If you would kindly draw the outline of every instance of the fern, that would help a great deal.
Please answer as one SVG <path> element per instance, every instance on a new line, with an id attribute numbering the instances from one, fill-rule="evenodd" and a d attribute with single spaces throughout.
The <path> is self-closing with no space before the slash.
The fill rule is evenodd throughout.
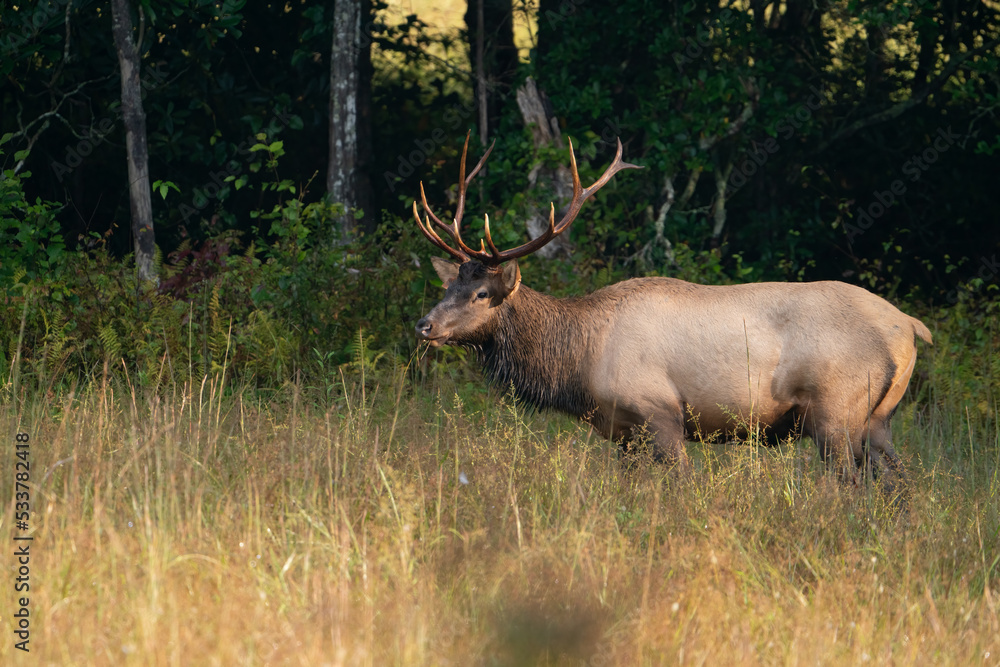
<path id="1" fill-rule="evenodd" d="M 109 323 L 101 328 L 98 336 L 101 342 L 104 353 L 107 359 L 113 362 L 118 360 L 121 356 L 121 342 L 113 324 Z"/>
<path id="2" fill-rule="evenodd" d="M 7 359 L 13 359 L 17 353 L 18 341 L 18 335 L 10 335 L 7 350 Z"/>
<path id="3" fill-rule="evenodd" d="M 163 254 L 161 249 L 158 245 L 154 245 L 153 263 L 156 274 L 159 275 L 162 273 L 163 265 Z"/>
<path id="4" fill-rule="evenodd" d="M 384 351 L 375 352 L 369 348 L 367 340 L 365 339 L 363 327 L 359 327 L 357 334 L 348 347 L 348 351 L 351 357 L 351 361 L 344 365 L 354 370 L 364 372 L 369 372 L 374 370 L 378 362 L 385 356 L 386 352 Z"/>
<path id="5" fill-rule="evenodd" d="M 44 363 L 49 372 L 55 376 L 63 367 L 68 359 L 75 349 L 73 336 L 69 335 L 70 324 L 64 313 L 57 313 L 48 325 L 44 339 Z"/>
<path id="6" fill-rule="evenodd" d="M 190 261 L 188 254 L 191 249 L 192 245 L 190 238 L 184 238 L 172 254 L 176 257 L 181 258 L 176 264 L 177 267 L 181 268 L 187 265 Z"/>
<path id="7" fill-rule="evenodd" d="M 287 322 L 273 318 L 267 311 L 256 310 L 250 313 L 241 341 L 248 367 L 253 373 L 265 377 L 284 377 L 287 369 L 291 367 L 295 349 L 294 335 L 292 331 L 282 328 Z"/>
<path id="8" fill-rule="evenodd" d="M 604 266 L 596 271 L 593 281 L 595 290 L 611 284 L 614 280 L 614 276 L 612 270 L 609 266 Z"/>
<path id="9" fill-rule="evenodd" d="M 225 358 L 229 341 L 228 329 L 223 326 L 223 321 L 220 294 L 221 290 L 218 282 L 213 286 L 209 302 L 209 320 L 208 347 L 211 357 L 211 368 L 215 371 L 221 371 L 222 363 Z"/>

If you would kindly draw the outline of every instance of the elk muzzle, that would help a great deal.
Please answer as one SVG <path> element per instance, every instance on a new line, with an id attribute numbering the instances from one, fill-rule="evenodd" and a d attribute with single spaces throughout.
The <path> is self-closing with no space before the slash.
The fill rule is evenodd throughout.
<path id="1" fill-rule="evenodd" d="M 448 338 L 448 331 L 441 335 L 441 327 L 436 327 L 431 319 L 429 315 L 419 320 L 415 328 L 418 339 L 426 341 L 432 346 L 436 347 L 445 344 Z"/>

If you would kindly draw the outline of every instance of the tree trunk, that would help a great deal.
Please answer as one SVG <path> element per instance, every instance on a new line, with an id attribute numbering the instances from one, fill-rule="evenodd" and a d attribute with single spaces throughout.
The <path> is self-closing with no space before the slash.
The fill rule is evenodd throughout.
<path id="1" fill-rule="evenodd" d="M 485 0 L 476 0 L 477 16 L 475 44 L 475 56 L 472 60 L 475 64 L 475 74 L 480 140 L 482 146 L 486 147 L 490 135 L 489 108 L 489 90 L 485 66 L 485 10 L 484 6 Z"/>
<path id="2" fill-rule="evenodd" d="M 375 224 L 371 209 L 371 184 L 369 170 L 371 152 L 370 95 L 371 76 L 370 39 L 362 33 L 363 19 L 371 13 L 368 0 L 335 0 L 330 72 L 329 152 L 327 188 L 331 201 L 344 204 L 346 211 L 339 224 L 345 239 L 355 232 L 356 224 L 355 212 L 359 211 L 363 214 L 364 228 L 371 230 Z"/>
<path id="3" fill-rule="evenodd" d="M 533 141 L 536 151 L 550 145 L 564 146 L 558 124 L 543 93 L 539 91 L 533 79 L 528 77 L 523 86 L 517 90 L 517 102 L 525 125 L 531 129 Z M 572 175 L 568 167 L 562 164 L 554 169 L 539 163 L 530 171 L 528 179 L 530 188 L 540 187 L 552 191 L 557 214 L 561 214 L 562 210 L 573 195 Z M 567 233 L 556 237 L 536 252 L 538 256 L 550 259 L 560 253 L 571 254 L 571 248 Z M 536 212 L 528 216 L 525 223 L 530 238 L 536 238 L 547 230 L 549 223 L 549 211 L 547 206 L 545 212 Z"/>
<path id="4" fill-rule="evenodd" d="M 713 207 L 714 209 L 714 220 L 711 241 L 711 247 L 716 248 L 720 247 L 723 231 L 727 220 L 726 197 L 727 185 L 734 166 L 733 160 L 727 159 L 724 165 L 717 165 L 714 171 L 716 186 L 716 196 Z"/>
<path id="5" fill-rule="evenodd" d="M 480 137 L 491 136 L 499 126 L 503 101 L 511 87 L 518 62 L 518 56 L 513 36 L 513 12 L 511 0 L 469 0 L 465 20 L 468 33 L 470 60 L 473 72 L 477 73 L 475 97 L 477 101 L 477 116 L 486 118 L 485 127 L 480 127 Z"/>
<path id="6" fill-rule="evenodd" d="M 145 118 L 141 97 L 140 64 L 138 49 L 133 37 L 133 27 L 128 0 L 112 0 L 113 32 L 121 73 L 121 95 L 123 123 L 125 128 L 130 199 L 131 221 L 134 240 L 135 258 L 140 280 L 157 282 L 156 270 L 154 264 L 155 238 L 152 217 L 148 162 L 148 153 Z"/>

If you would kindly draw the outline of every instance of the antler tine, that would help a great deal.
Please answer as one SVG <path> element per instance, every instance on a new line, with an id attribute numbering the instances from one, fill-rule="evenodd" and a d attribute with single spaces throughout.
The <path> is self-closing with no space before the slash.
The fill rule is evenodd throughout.
<path id="1" fill-rule="evenodd" d="M 491 237 L 490 227 L 488 214 L 484 214 L 485 220 L 484 229 L 486 241 L 494 258 L 499 258 L 501 254 L 496 247 Z"/>
<path id="2" fill-rule="evenodd" d="M 495 146 L 495 138 L 494 140 L 486 151 L 473 170 L 469 175 L 465 181 L 466 187 L 471 181 L 477 175 L 484 165 L 487 159 Z"/>
<path id="3" fill-rule="evenodd" d="M 481 249 L 477 251 L 467 245 L 461 237 L 461 225 L 464 209 L 467 186 L 482 168 L 495 144 L 495 140 L 470 174 L 466 177 L 466 163 L 470 132 L 466 138 L 460 163 L 459 190 L 455 216 L 451 225 L 444 222 L 435 214 L 428 204 L 423 183 L 420 183 L 421 201 L 427 217 L 426 221 L 421 220 L 414 201 L 414 216 L 422 232 L 431 242 L 463 262 L 472 259 L 493 262 L 498 254 L 490 239 L 492 254 L 487 253 L 485 245 L 481 242 Z M 450 235 L 458 248 L 452 248 L 436 233 L 431 224 L 431 220 Z"/>
<path id="4" fill-rule="evenodd" d="M 567 137 L 567 140 L 569 148 L 571 169 L 573 184 L 573 201 L 578 199 L 582 190 L 581 187 L 575 155 L 571 138 Z"/>
<path id="5" fill-rule="evenodd" d="M 602 187 L 607 184 L 616 173 L 624 169 L 641 169 L 642 167 L 622 161 L 623 147 L 619 138 L 617 141 L 617 148 L 615 158 L 602 175 L 589 187 L 580 190 L 579 176 L 577 172 L 575 159 L 571 159 L 574 183 L 574 195 L 566 213 L 555 228 L 555 234 L 560 234 L 573 222 L 585 201 Z"/>
<path id="6" fill-rule="evenodd" d="M 573 183 L 573 196 L 570 204 L 569 211 L 575 206 L 578 213 L 579 209 L 586 197 L 585 190 L 581 187 L 575 155 L 571 138 L 566 138 L 569 146 L 571 172 Z M 554 223 L 554 210 L 550 212 L 550 227 L 553 237 L 561 233 L 575 218 L 575 213 L 571 218 L 568 214 L 564 216 L 557 227 Z M 621 156 L 619 152 L 616 158 Z"/>
<path id="7" fill-rule="evenodd" d="M 460 226 L 463 218 L 466 193 L 467 187 L 482 168 L 493 149 L 495 145 L 495 139 L 491 144 L 470 174 L 466 178 L 466 165 L 467 153 L 471 132 L 470 130 L 467 134 L 463 149 L 460 165 L 459 184 L 459 193 L 455 216 L 455 220 Z"/>
<path id="8" fill-rule="evenodd" d="M 420 185 L 421 198 L 422 204 L 426 212 L 435 223 L 443 229 L 450 231 L 450 226 L 445 223 L 436 216 L 430 208 L 427 202 L 426 196 L 423 185 L 421 180 Z"/>
<path id="9" fill-rule="evenodd" d="M 421 221 L 415 200 L 413 204 L 414 216 L 422 233 L 434 244 L 461 261 L 477 260 L 485 264 L 496 266 L 506 261 L 524 256 L 534 252 L 565 231 L 577 216 L 584 202 L 598 190 L 609 182 L 618 171 L 634 168 L 643 168 L 622 161 L 623 147 L 619 138 L 614 160 L 600 177 L 589 187 L 583 188 L 580 182 L 572 141 L 568 141 L 569 147 L 571 172 L 573 183 L 573 196 L 565 214 L 556 224 L 554 203 L 550 203 L 549 227 L 538 237 L 513 249 L 499 251 L 492 239 L 488 214 L 485 218 L 484 233 L 485 241 L 481 239 L 479 251 L 470 247 L 461 239 L 461 223 L 463 218 L 467 186 L 481 170 L 496 144 L 494 140 L 472 171 L 466 177 L 466 161 L 471 132 L 466 137 L 460 162 L 459 191 L 455 216 L 451 225 L 444 223 L 430 210 L 422 182 L 420 186 L 422 203 L 427 215 L 426 219 Z M 458 249 L 448 246 L 433 228 L 431 221 L 449 234 Z"/>
<path id="10" fill-rule="evenodd" d="M 621 170 L 628 169 L 642 169 L 643 167 L 622 161 L 621 159 L 623 151 L 623 145 L 618 137 L 616 155 L 612 163 L 601 177 L 585 191 L 584 198 L 585 199 L 609 182 L 612 177 Z"/>
<path id="11" fill-rule="evenodd" d="M 447 245 L 434 230 L 430 223 L 430 219 L 428 217 L 425 227 L 425 222 L 421 220 L 418 212 L 416 200 L 413 203 L 413 213 L 419 228 L 428 240 L 460 261 L 465 262 L 470 258 L 466 254 L 459 250 L 454 249 Z M 446 225 L 445 228 L 451 230 Z"/>
<path id="12" fill-rule="evenodd" d="M 605 171 L 600 178 L 587 188 L 581 188 L 576 161 L 571 140 L 569 142 L 570 162 L 574 193 L 566 213 L 556 225 L 554 218 L 554 204 L 550 203 L 550 212 L 548 229 L 538 237 L 516 248 L 501 252 L 495 261 L 502 262 L 528 255 L 534 252 L 565 231 L 575 219 L 585 201 L 608 182 L 619 171 L 632 168 L 639 169 L 643 167 L 622 161 L 623 146 L 618 138 L 616 155 L 612 163 Z"/>
<path id="13" fill-rule="evenodd" d="M 465 177 L 467 152 L 468 147 L 471 134 L 471 130 L 467 132 L 460 163 L 460 170 L 458 188 L 459 186 L 459 192 L 454 221 L 460 224 L 464 213 L 465 194 L 467 185 Z"/>
<path id="14" fill-rule="evenodd" d="M 477 251 L 467 245 L 461 237 L 460 226 L 460 222 L 457 217 L 451 226 L 447 228 L 460 250 L 470 259 L 477 259 L 481 261 L 490 259 L 490 255 L 485 250 L 481 241 L 481 250 Z"/>

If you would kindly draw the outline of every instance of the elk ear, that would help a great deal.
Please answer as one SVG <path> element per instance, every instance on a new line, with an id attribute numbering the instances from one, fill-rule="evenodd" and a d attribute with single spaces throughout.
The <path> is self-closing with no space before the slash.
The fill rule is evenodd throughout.
<path id="1" fill-rule="evenodd" d="M 507 297 L 513 296 L 517 291 L 521 283 L 521 274 L 516 260 L 512 260 L 503 267 L 502 274 L 502 279 L 504 287 L 507 293 Z"/>
<path id="2" fill-rule="evenodd" d="M 447 289 L 457 278 L 460 266 L 460 264 L 455 263 L 436 257 L 431 257 L 432 264 L 436 272 L 442 281 L 444 289 Z"/>

